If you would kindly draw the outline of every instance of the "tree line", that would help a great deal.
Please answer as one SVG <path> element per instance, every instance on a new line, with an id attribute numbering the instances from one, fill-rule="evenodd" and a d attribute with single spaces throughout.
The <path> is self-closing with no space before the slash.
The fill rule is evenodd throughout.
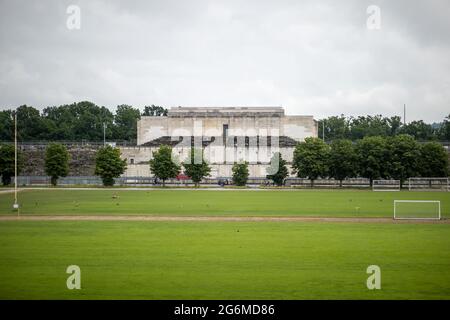
<path id="1" fill-rule="evenodd" d="M 153 157 L 149 161 L 150 168 L 155 177 L 161 180 L 164 187 L 167 179 L 177 178 L 184 167 L 184 174 L 193 181 L 197 188 L 202 180 L 210 174 L 211 168 L 204 158 L 202 149 L 196 149 L 192 148 L 188 156 L 184 161 L 180 163 L 177 158 L 172 156 L 172 148 L 163 144 L 158 150 L 153 152 Z M 101 178 L 104 186 L 113 186 L 115 182 L 114 178 L 120 177 L 125 171 L 127 167 L 126 160 L 121 158 L 120 149 L 107 145 L 98 150 L 95 159 L 95 170 L 94 174 Z M 69 164 L 70 156 L 66 146 L 58 143 L 50 143 L 46 148 L 44 161 L 45 173 L 50 177 L 52 186 L 56 186 L 59 178 L 67 176 L 69 169 Z M 10 185 L 15 172 L 15 149 L 13 145 L 9 144 L 0 145 L 0 174 L 3 185 Z M 249 175 L 247 162 L 241 163 L 236 163 L 233 168 L 233 182 L 239 186 L 245 186 Z M 18 150 L 17 155 L 17 173 L 19 176 L 24 164 L 24 160 L 22 152 Z"/>
<path id="2" fill-rule="evenodd" d="M 314 180 L 321 178 L 333 178 L 340 181 L 340 187 L 344 179 L 358 177 L 369 178 L 371 186 L 374 179 L 391 179 L 400 180 L 401 185 L 410 177 L 447 177 L 449 173 L 449 162 L 448 153 L 440 143 L 432 141 L 419 144 L 411 135 L 398 135 L 393 137 L 369 136 L 354 142 L 348 139 L 340 139 L 334 140 L 329 144 L 318 138 L 306 138 L 304 142 L 298 143 L 294 149 L 292 165 L 293 173 L 302 178 L 307 178 L 311 180 L 311 186 L 314 186 Z M 164 145 L 154 152 L 149 162 L 150 169 L 154 176 L 162 180 L 164 186 L 167 179 L 177 178 L 184 167 L 184 174 L 192 180 L 196 186 L 210 173 L 211 168 L 204 158 L 202 149 L 191 149 L 189 156 L 182 163 L 173 157 L 171 147 Z M 108 145 L 99 149 L 96 156 L 95 175 L 101 176 L 104 186 L 114 185 L 114 180 L 126 171 L 126 159 L 121 159 L 120 149 Z M 47 146 L 45 157 L 45 171 L 51 178 L 51 184 L 56 185 L 59 177 L 65 177 L 68 173 L 69 154 L 65 146 L 57 143 L 52 143 Z M 11 184 L 11 178 L 14 174 L 14 145 L 1 145 L 0 150 L 0 173 L 4 185 Z M 278 152 L 273 154 L 266 177 L 271 180 L 277 185 L 283 185 L 289 173 L 286 162 Z M 232 169 L 232 179 L 234 184 L 240 186 L 246 186 L 249 174 L 247 162 L 237 162 Z M 18 151 L 18 170 L 19 174 L 23 164 L 23 155 Z"/>
<path id="3" fill-rule="evenodd" d="M 112 140 L 135 141 L 137 134 L 137 121 L 142 116 L 166 116 L 168 111 L 164 107 L 152 105 L 144 107 L 142 111 L 138 108 L 124 104 L 117 106 L 114 114 L 107 108 L 103 106 L 98 106 L 91 102 L 84 101 L 66 105 L 46 107 L 41 112 L 37 109 L 31 106 L 23 105 L 16 109 L 18 124 L 18 137 L 19 141 L 78 141 L 82 140 L 93 141 L 103 141 L 104 127 L 106 139 Z M 14 136 L 14 109 L 0 111 L 0 141 L 12 141 Z"/>
<path id="4" fill-rule="evenodd" d="M 123 104 L 117 106 L 114 113 L 104 106 L 100 106 L 88 101 L 84 101 L 65 105 L 46 107 L 41 111 L 31 106 L 23 105 L 17 108 L 19 141 L 78 141 L 82 140 L 93 141 L 103 141 L 103 129 L 105 124 L 106 138 L 110 140 L 135 142 L 137 134 L 137 121 L 142 116 L 167 116 L 168 110 L 161 106 L 152 105 L 146 106 L 141 110 L 130 105 Z M 450 114 L 440 123 L 428 124 L 421 120 L 403 124 L 400 117 L 384 117 L 380 115 L 372 116 L 347 117 L 342 116 L 332 116 L 318 121 L 319 137 L 325 134 L 325 140 L 330 141 L 338 139 L 348 139 L 355 141 L 367 136 L 395 136 L 399 134 L 408 134 L 419 140 L 427 141 L 431 140 L 442 141 L 450 141 Z M 13 109 L 0 111 L 0 141 L 12 141 L 14 125 L 13 118 Z"/>
<path id="5" fill-rule="evenodd" d="M 371 116 L 345 117 L 344 115 L 336 116 L 332 116 L 318 121 L 318 128 L 319 138 L 325 137 L 326 142 L 338 139 L 348 139 L 355 141 L 368 136 L 375 136 L 390 137 L 402 134 L 407 134 L 421 141 L 450 141 L 450 113 L 442 122 L 438 123 L 428 124 L 421 120 L 411 122 L 403 124 L 399 116 L 387 117 L 380 115 Z"/>
<path id="6" fill-rule="evenodd" d="M 292 165 L 293 173 L 299 177 L 310 179 L 312 187 L 316 178 L 333 178 L 340 181 L 342 187 L 342 181 L 348 178 L 361 177 L 369 179 L 371 187 L 374 179 L 391 179 L 400 180 L 401 186 L 410 177 L 447 177 L 449 173 L 449 159 L 448 153 L 440 143 L 432 141 L 419 144 L 411 135 L 402 134 L 393 137 L 369 136 L 354 142 L 348 139 L 337 139 L 328 144 L 319 138 L 306 138 L 304 142 L 298 143 L 294 150 Z M 149 161 L 151 172 L 165 183 L 166 179 L 176 178 L 184 166 L 184 174 L 192 180 L 196 186 L 210 173 L 210 166 L 205 160 L 201 149 L 191 149 L 190 155 L 181 163 L 172 156 L 172 148 L 168 146 L 161 146 L 158 150 L 153 152 L 153 158 Z M 271 180 L 277 185 L 282 186 L 289 175 L 286 160 L 282 158 L 281 153 L 277 152 L 272 155 L 266 178 Z M 236 162 L 232 168 L 232 182 L 238 186 L 245 186 L 249 177 L 248 162 Z"/>
<path id="7" fill-rule="evenodd" d="M 204 178 L 209 176 L 211 169 L 210 165 L 205 160 L 202 149 L 191 148 L 188 156 L 181 164 L 180 161 L 172 155 L 172 147 L 164 145 L 157 150 L 153 152 L 153 157 L 149 162 L 151 172 L 158 178 L 162 180 L 164 187 L 166 179 L 172 179 L 179 176 L 184 167 L 184 174 L 193 181 L 197 188 Z M 245 186 L 248 180 L 249 175 L 248 162 L 241 161 L 234 164 L 232 168 L 232 183 L 237 186 Z"/>
<path id="8" fill-rule="evenodd" d="M 126 159 L 121 159 L 120 149 L 111 147 L 109 144 L 98 150 L 95 159 L 95 175 L 100 176 L 105 186 L 110 186 L 114 185 L 114 178 L 118 177 L 124 173 L 127 167 L 126 163 Z M 69 165 L 70 155 L 65 145 L 57 143 L 50 143 L 47 147 L 45 152 L 44 161 L 45 172 L 49 177 L 52 185 L 56 187 L 59 177 L 66 177 L 69 172 Z M 12 178 L 15 174 L 15 147 L 10 144 L 4 144 L 0 146 L 0 174 L 3 185 L 8 185 L 12 183 Z M 24 164 L 24 158 L 22 153 L 19 149 L 17 152 L 17 173 L 19 176 Z"/>
<path id="9" fill-rule="evenodd" d="M 333 178 L 340 181 L 341 187 L 343 179 L 358 177 L 369 178 L 371 187 L 374 179 L 391 179 L 400 180 L 401 185 L 410 177 L 447 177 L 449 173 L 449 154 L 440 143 L 434 141 L 422 143 L 417 142 L 412 136 L 403 134 L 392 137 L 368 136 L 354 142 L 348 139 L 337 139 L 328 144 L 318 138 L 306 138 L 304 142 L 298 144 L 294 151 L 292 167 L 298 177 L 310 179 L 312 187 L 316 178 Z"/>

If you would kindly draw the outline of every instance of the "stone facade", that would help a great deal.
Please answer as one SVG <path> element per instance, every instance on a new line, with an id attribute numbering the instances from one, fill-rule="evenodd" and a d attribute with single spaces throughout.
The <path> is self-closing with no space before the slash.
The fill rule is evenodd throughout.
<path id="1" fill-rule="evenodd" d="M 306 137 L 317 136 L 317 123 L 312 116 L 288 116 L 284 114 L 284 110 L 280 107 L 263 107 L 209 108 L 191 108 L 179 107 L 170 109 L 167 117 L 142 117 L 137 126 L 138 135 L 137 138 L 137 144 L 142 145 L 155 139 L 165 136 L 171 137 L 184 136 L 223 136 L 224 125 L 228 125 L 228 135 L 233 136 L 286 136 L 301 142 Z"/>
<path id="2" fill-rule="evenodd" d="M 93 176 L 95 169 L 95 157 L 99 147 L 90 145 L 85 146 L 67 145 L 67 147 L 69 154 L 69 176 Z M 21 175 L 26 176 L 45 176 L 45 155 L 47 144 L 35 145 L 29 145 L 25 144 L 20 146 L 20 149 L 23 155 L 24 165 L 21 171 Z"/>
<path id="3" fill-rule="evenodd" d="M 152 176 L 148 163 L 154 151 L 164 144 L 173 146 L 173 155 L 182 161 L 188 156 L 191 147 L 203 148 L 205 157 L 212 167 L 211 177 L 230 177 L 233 164 L 238 161 L 249 161 L 250 177 L 265 177 L 267 168 L 274 152 L 281 152 L 283 158 L 291 163 L 296 142 L 302 141 L 307 137 L 317 137 L 317 123 L 312 116 L 297 116 L 285 115 L 283 107 L 236 107 L 210 108 L 176 107 L 169 110 L 167 117 L 142 117 L 137 126 L 137 147 L 121 147 L 122 157 L 127 159 L 128 165 L 126 176 Z"/>

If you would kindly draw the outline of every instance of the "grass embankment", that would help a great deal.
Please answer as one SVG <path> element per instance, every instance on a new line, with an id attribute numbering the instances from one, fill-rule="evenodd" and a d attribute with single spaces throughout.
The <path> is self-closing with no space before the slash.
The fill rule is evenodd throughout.
<path id="1" fill-rule="evenodd" d="M 118 215 L 137 214 L 187 216 L 306 216 L 339 217 L 393 217 L 393 200 L 441 200 L 442 217 L 450 217 L 450 192 L 380 192 L 349 190 L 294 190 L 290 191 L 272 190 L 228 190 L 224 191 L 204 190 L 71 190 L 50 190 L 25 190 L 19 193 L 20 213 L 26 215 L 30 214 L 43 215 L 59 214 L 64 215 Z M 16 214 L 12 209 L 13 193 L 0 194 L 0 214 L 7 215 Z"/>

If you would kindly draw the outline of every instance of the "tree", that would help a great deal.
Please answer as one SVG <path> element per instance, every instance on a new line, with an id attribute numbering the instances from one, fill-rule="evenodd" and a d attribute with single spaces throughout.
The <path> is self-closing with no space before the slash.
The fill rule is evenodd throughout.
<path id="1" fill-rule="evenodd" d="M 69 153 L 64 145 L 55 143 L 48 144 L 46 151 L 45 164 L 45 168 L 46 174 L 50 176 L 52 185 L 56 186 L 58 178 L 67 176 L 69 169 Z"/>
<path id="2" fill-rule="evenodd" d="M 18 139 L 22 141 L 27 140 L 38 140 L 45 137 L 46 133 L 44 124 L 38 110 L 30 106 L 22 105 L 17 110 L 17 123 Z"/>
<path id="3" fill-rule="evenodd" d="M 119 105 L 117 108 L 116 113 L 114 117 L 114 120 L 116 128 L 116 137 L 122 139 L 130 141 L 136 139 L 137 133 L 137 122 L 140 118 L 140 113 L 139 109 L 133 107 L 128 105 Z"/>
<path id="4" fill-rule="evenodd" d="M 418 121 L 413 121 L 405 125 L 400 128 L 400 133 L 402 134 L 406 134 L 410 135 L 419 140 L 431 140 L 435 138 L 436 136 L 433 127 L 429 124 L 424 123 L 424 121 L 420 120 Z"/>
<path id="5" fill-rule="evenodd" d="M 408 135 L 399 135 L 388 139 L 389 157 L 389 165 L 387 168 L 387 176 L 400 180 L 400 187 L 402 187 L 405 180 L 411 177 L 417 176 L 419 171 L 419 166 L 420 152 L 419 145 L 414 138 Z"/>
<path id="6" fill-rule="evenodd" d="M 161 106 L 156 106 L 152 104 L 151 106 L 145 106 L 143 111 L 142 116 L 167 116 L 169 111 Z"/>
<path id="7" fill-rule="evenodd" d="M 110 138 L 133 141 L 136 137 L 137 120 L 141 117 L 139 109 L 125 104 L 118 106 L 115 115 L 107 108 L 88 101 L 81 101 L 57 106 L 51 106 L 44 108 L 42 112 L 30 106 L 24 105 L 17 107 L 19 139 L 23 141 L 40 140 L 54 141 L 69 140 L 80 140 L 99 141 L 103 140 L 103 123 L 106 123 L 106 136 Z M 323 131 L 325 131 L 325 141 L 331 141 L 337 139 L 350 139 L 354 141 L 367 136 L 394 136 L 398 134 L 409 134 L 419 140 L 434 140 L 439 139 L 445 141 L 450 141 L 450 114 L 440 123 L 428 124 L 421 120 L 411 122 L 406 125 L 402 125 L 400 117 L 396 116 L 388 118 L 380 115 L 370 116 L 347 117 L 341 116 L 332 116 L 318 121 L 319 137 L 322 138 Z M 13 136 L 13 130 L 12 110 L 2 110 L 0 114 L 0 141 L 11 141 Z M 167 116 L 169 112 L 166 108 L 152 104 L 143 108 L 142 116 Z"/>
<path id="8" fill-rule="evenodd" d="M 190 154 L 183 164 L 183 166 L 185 169 L 185 174 L 190 177 L 197 187 L 201 181 L 204 177 L 209 176 L 211 169 L 207 163 L 204 158 L 202 149 L 197 149 L 191 148 Z"/>
<path id="9" fill-rule="evenodd" d="M 121 155 L 120 150 L 109 145 L 108 145 L 98 150 L 96 157 L 95 175 L 101 176 L 104 186 L 113 186 L 115 182 L 114 179 L 118 177 L 125 172 L 127 166 L 126 163 L 126 159 L 122 160 L 119 155 Z"/>
<path id="10" fill-rule="evenodd" d="M 356 176 L 357 170 L 356 171 L 357 164 L 357 157 L 355 149 L 352 142 L 346 139 L 342 139 L 338 140 L 334 140 L 330 146 L 329 165 L 329 175 L 340 182 L 340 187 L 342 187 L 342 181 L 347 178 Z"/>
<path id="11" fill-rule="evenodd" d="M 267 168 L 267 179 L 273 180 L 276 185 L 281 187 L 284 183 L 284 181 L 289 174 L 287 167 L 287 161 L 282 158 L 281 153 L 277 152 L 275 153 L 274 153 L 271 159 L 269 168 Z"/>
<path id="12" fill-rule="evenodd" d="M 172 157 L 172 148 L 166 145 L 162 145 L 157 151 L 153 152 L 153 158 L 149 162 L 151 171 L 155 176 L 163 181 L 163 186 L 165 186 L 165 181 L 170 178 L 174 178 L 178 175 L 180 171 L 180 167 L 176 161 Z"/>
<path id="13" fill-rule="evenodd" d="M 13 145 L 8 145 L 0 145 L 0 173 L 2 180 L 3 185 L 7 185 L 11 184 L 12 177 L 15 173 L 15 149 Z M 23 160 L 22 153 L 18 150 L 17 157 L 17 174 L 19 174 L 23 166 Z"/>
<path id="14" fill-rule="evenodd" d="M 249 174 L 248 166 L 248 162 L 238 162 L 233 165 L 232 170 L 232 177 L 233 183 L 237 186 L 245 186 L 247 182 Z"/>
<path id="15" fill-rule="evenodd" d="M 390 123 L 387 118 L 382 117 L 381 115 L 372 116 L 360 116 L 356 118 L 350 118 L 350 122 L 351 132 L 350 137 L 354 140 L 361 139 L 367 136 L 388 136 L 391 132 Z"/>
<path id="16" fill-rule="evenodd" d="M 439 129 L 439 138 L 443 141 L 450 141 L 450 113 L 444 120 L 441 125 Z"/>
<path id="17" fill-rule="evenodd" d="M 5 111 L 0 111 L 0 141 L 12 141 L 14 136 L 14 129 L 13 112 L 10 110 L 3 110 Z"/>
<path id="18" fill-rule="evenodd" d="M 293 158 L 293 167 L 298 177 L 311 179 L 311 187 L 314 187 L 314 181 L 319 177 L 326 177 L 328 173 L 328 166 L 329 146 L 319 138 L 308 137 L 310 138 L 305 138 L 305 141 L 298 144 L 295 148 Z"/>
<path id="19" fill-rule="evenodd" d="M 420 148 L 419 167 L 419 172 L 422 177 L 447 177 L 449 174 L 449 162 L 448 153 L 440 143 L 434 142 L 428 142 L 422 144 Z"/>
<path id="20" fill-rule="evenodd" d="M 358 141 L 356 145 L 356 149 L 358 162 L 358 169 L 360 176 L 367 178 L 370 180 L 371 187 L 374 179 L 384 178 L 388 177 L 389 157 L 389 152 L 385 138 L 378 136 L 366 137 Z"/>
<path id="21" fill-rule="evenodd" d="M 43 110 L 42 115 L 44 123 L 48 130 L 47 139 L 52 140 L 81 140 L 98 141 L 103 140 L 103 123 L 106 123 L 106 135 L 111 138 L 114 127 L 113 123 L 114 117 L 110 110 L 105 107 L 100 107 L 89 101 L 84 101 L 67 105 L 62 105 L 58 107 L 48 107 Z"/>
<path id="22" fill-rule="evenodd" d="M 319 138 L 323 139 L 323 133 L 325 133 L 325 140 L 330 141 L 336 139 L 341 139 L 349 137 L 350 130 L 349 125 L 349 121 L 342 115 L 339 116 L 332 116 L 322 120 L 319 120 L 318 126 L 318 130 Z"/>
<path id="23" fill-rule="evenodd" d="M 394 136 L 398 134 L 401 128 L 402 124 L 401 117 L 397 116 L 393 116 L 393 117 L 387 119 L 390 129 L 390 133 L 389 134 L 390 136 Z"/>

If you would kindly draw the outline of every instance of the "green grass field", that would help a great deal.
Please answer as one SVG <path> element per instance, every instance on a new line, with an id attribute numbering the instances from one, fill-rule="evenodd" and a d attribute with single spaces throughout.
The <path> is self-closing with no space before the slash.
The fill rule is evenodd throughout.
<path id="1" fill-rule="evenodd" d="M 259 222 L 240 222 L 70 221 L 0 221 L 0 299 L 450 299 L 450 224 L 391 223 Z M 27 190 L 18 194 L 22 215 L 146 214 L 150 215 L 283 216 L 392 217 L 393 199 L 441 200 L 443 216 L 450 217 L 450 193 L 438 192 L 304 191 L 256 191 L 156 190 L 152 191 L 66 190 Z M 66 267 L 77 264 L 81 269 L 81 290 L 67 290 L 66 285 Z M 381 290 L 368 290 L 366 268 L 370 265 L 378 265 L 381 269 Z M 0 215 L 11 215 L 12 194 L 0 194 Z"/>
<path id="2" fill-rule="evenodd" d="M 86 222 L 0 222 L 1 263 L 0 268 L 0 298 L 63 299 L 312 299 L 450 299 L 450 225 L 405 224 L 254 223 L 180 222 Z M 382 273 L 382 289 L 373 291 L 366 289 L 366 267 L 373 264 L 379 265 Z M 66 267 L 75 264 L 81 267 L 81 290 L 66 290 Z"/>
<path id="3" fill-rule="evenodd" d="M 94 190 L 50 190 L 27 190 L 19 193 L 19 202 L 21 206 L 21 214 L 61 214 L 66 215 L 109 214 L 190 215 L 256 216 L 291 216 L 295 215 L 314 216 L 359 217 L 393 217 L 393 200 L 441 200 L 442 217 L 450 217 L 450 192 L 400 192 L 342 191 L 335 190 L 321 191 L 316 190 L 286 191 L 265 190 L 261 191 L 245 191 L 241 190 L 225 191 L 190 190 L 130 190 L 126 191 Z M 14 214 L 12 208 L 13 194 L 0 194 L 0 214 Z M 118 194 L 118 198 L 113 198 L 114 194 Z"/>

